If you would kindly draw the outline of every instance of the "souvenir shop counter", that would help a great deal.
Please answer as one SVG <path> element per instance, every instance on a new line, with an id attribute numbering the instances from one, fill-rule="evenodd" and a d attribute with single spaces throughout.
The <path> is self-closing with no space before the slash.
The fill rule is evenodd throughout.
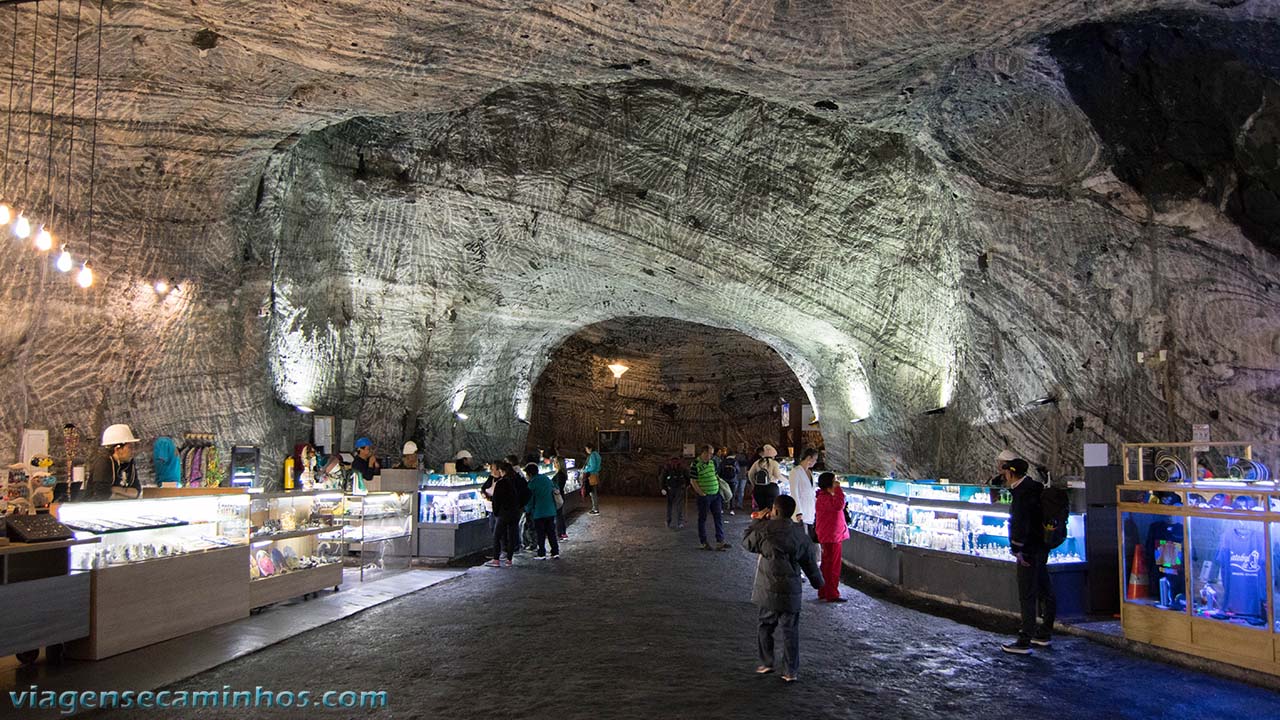
<path id="1" fill-rule="evenodd" d="M 88 636 L 90 629 L 90 579 L 88 573 L 71 570 L 70 547 L 99 542 L 95 539 L 67 540 L 32 543 L 13 542 L 0 545 L 0 604 L 5 614 L 5 631 L 0 637 L 0 657 L 15 654 L 22 663 L 34 662 L 41 648 L 47 648 L 50 655 L 60 655 L 62 644 Z"/>
<path id="2" fill-rule="evenodd" d="M 851 521 L 850 536 L 842 546 L 842 563 L 913 594 L 948 603 L 1012 613 L 1019 612 L 1016 569 L 1008 544 L 1008 492 L 986 486 L 848 476 L 842 478 Z M 1059 616 L 1083 615 L 1088 565 L 1085 561 L 1084 515 L 1072 512 L 1069 518 L 1067 540 L 1051 553 L 1049 567 L 1058 601 Z"/>
<path id="3" fill-rule="evenodd" d="M 1126 638 L 1269 673 L 1280 675 L 1280 619 L 1276 615 L 1276 603 L 1280 598 L 1280 487 L 1274 484 L 1207 480 L 1195 483 L 1131 482 L 1117 487 L 1121 543 L 1122 627 Z"/>
<path id="4" fill-rule="evenodd" d="M 249 497 L 243 491 L 217 492 L 211 489 L 167 490 L 168 497 L 149 497 L 146 489 L 142 499 L 61 504 L 57 509 L 59 519 L 81 539 L 96 538 L 98 543 L 71 547 L 70 563 L 73 570 L 87 571 L 90 594 L 90 633 L 68 647 L 73 658 L 100 659 L 249 615 L 249 584 L 246 579 Z M 167 609 L 163 612 L 144 612 L 139 604 L 140 588 L 145 588 L 145 607 Z"/>

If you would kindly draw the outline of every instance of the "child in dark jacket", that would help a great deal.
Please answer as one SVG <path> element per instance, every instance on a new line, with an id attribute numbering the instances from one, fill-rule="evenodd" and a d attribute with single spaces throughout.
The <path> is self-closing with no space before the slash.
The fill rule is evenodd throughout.
<path id="1" fill-rule="evenodd" d="M 818 589 L 823 588 L 823 579 L 815 557 L 814 546 L 808 537 L 804 525 L 792 521 L 796 508 L 795 499 L 781 494 L 767 514 L 752 522 L 745 533 L 744 548 L 760 556 L 753 585 L 752 602 L 759 607 L 758 650 L 761 664 L 756 669 L 756 673 L 768 673 L 774 670 L 774 631 L 781 625 L 783 645 L 783 681 L 790 683 L 798 679 L 799 649 L 799 620 L 801 605 L 801 575 L 807 576 L 812 586 Z"/>

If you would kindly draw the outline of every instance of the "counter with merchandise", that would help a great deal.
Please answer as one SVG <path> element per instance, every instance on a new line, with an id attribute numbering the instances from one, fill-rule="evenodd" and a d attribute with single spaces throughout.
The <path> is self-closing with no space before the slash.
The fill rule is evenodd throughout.
<path id="1" fill-rule="evenodd" d="M 491 545 L 492 537 L 488 515 L 488 506 L 481 494 L 481 489 L 489 477 L 488 473 L 439 474 L 433 473 L 423 476 L 418 493 L 417 514 L 415 520 L 415 547 L 417 557 L 438 562 L 461 558 L 480 552 Z"/>
<path id="2" fill-rule="evenodd" d="M 408 569 L 412 555 L 414 492 L 384 489 L 380 492 L 370 492 L 366 494 L 346 494 L 333 510 L 334 521 L 342 526 L 341 541 L 346 546 L 346 563 L 358 567 L 359 580 L 375 579 L 384 573 Z"/>
<path id="3" fill-rule="evenodd" d="M 75 532 L 77 539 L 98 539 L 97 543 L 71 547 L 71 567 L 88 572 L 90 591 L 90 633 L 70 646 L 72 657 L 101 659 L 249 615 L 249 586 L 245 574 L 245 558 L 249 534 L 249 496 L 241 489 L 193 489 L 168 497 L 64 504 L 57 507 L 58 518 Z M 163 608 L 164 612 L 147 612 L 145 608 Z"/>
<path id="4" fill-rule="evenodd" d="M 337 589 L 343 579 L 343 560 L 346 548 L 343 536 L 344 525 L 335 521 L 334 511 L 346 498 L 341 492 L 329 490 L 250 494 L 249 604 L 254 609 L 295 597 L 306 597 L 328 588 Z"/>
<path id="5" fill-rule="evenodd" d="M 1014 559 L 1008 548 L 1008 492 L 987 486 L 853 476 L 843 476 L 842 481 L 852 521 L 850 537 L 841 548 L 844 564 L 917 595 L 955 604 L 1015 613 L 1019 610 Z M 1086 571 L 1083 514 L 1070 514 L 1066 541 L 1051 552 L 1049 570 L 1053 577 L 1060 617 L 1084 612 Z"/>

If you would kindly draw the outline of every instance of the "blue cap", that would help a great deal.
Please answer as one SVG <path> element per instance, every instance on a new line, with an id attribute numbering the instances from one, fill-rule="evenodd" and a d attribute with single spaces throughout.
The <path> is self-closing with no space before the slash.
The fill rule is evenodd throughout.
<path id="1" fill-rule="evenodd" d="M 366 447 L 371 447 L 373 444 L 369 438 L 365 437 L 360 437 L 355 443 L 355 448 L 360 449 Z"/>

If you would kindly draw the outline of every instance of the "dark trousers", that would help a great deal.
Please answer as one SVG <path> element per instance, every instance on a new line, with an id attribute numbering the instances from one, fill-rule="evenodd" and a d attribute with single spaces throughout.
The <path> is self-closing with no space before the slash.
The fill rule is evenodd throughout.
<path id="1" fill-rule="evenodd" d="M 1056 618 L 1056 600 L 1047 566 L 1047 553 L 1040 552 L 1023 555 L 1029 566 L 1017 564 L 1017 580 L 1020 600 L 1021 622 L 1020 638 L 1028 640 L 1038 635 L 1046 637 L 1050 635 Z M 1037 626 L 1037 609 L 1042 613 L 1041 625 Z"/>
<path id="2" fill-rule="evenodd" d="M 722 498 L 718 492 L 707 495 L 699 496 L 697 500 L 698 506 L 698 531 L 700 543 L 707 544 L 707 538 L 705 523 L 708 512 L 712 515 L 714 522 L 715 536 L 717 543 L 722 543 L 724 539 L 723 518 L 722 511 L 723 507 Z"/>
<path id="3" fill-rule="evenodd" d="M 797 675 L 799 660 L 799 613 L 780 613 L 760 607 L 758 630 L 758 651 L 760 664 L 767 667 L 775 667 L 774 630 L 781 627 L 783 659 L 782 673 L 791 676 Z"/>
<path id="4" fill-rule="evenodd" d="M 563 508 L 558 508 L 555 517 L 555 523 L 556 531 L 559 536 L 567 536 L 567 525 L 565 519 Z"/>
<path id="5" fill-rule="evenodd" d="M 519 538 L 519 517 L 506 518 L 499 516 L 494 520 L 493 531 L 493 554 L 495 560 L 500 558 L 504 545 L 508 560 L 513 557 Z"/>
<path id="6" fill-rule="evenodd" d="M 823 588 L 818 593 L 820 599 L 835 599 L 840 597 L 840 580 L 842 543 L 821 543 L 821 554 L 820 567 L 824 582 Z"/>
<path id="7" fill-rule="evenodd" d="M 675 527 L 684 523 L 684 511 L 686 492 L 686 488 L 683 484 L 677 487 L 667 489 L 667 527 Z"/>
<path id="8" fill-rule="evenodd" d="M 552 556 L 559 555 L 559 547 L 555 524 L 556 520 L 554 516 L 533 519 L 536 536 L 537 556 L 543 558 L 546 554 L 546 541 L 550 539 L 551 551 Z"/>

